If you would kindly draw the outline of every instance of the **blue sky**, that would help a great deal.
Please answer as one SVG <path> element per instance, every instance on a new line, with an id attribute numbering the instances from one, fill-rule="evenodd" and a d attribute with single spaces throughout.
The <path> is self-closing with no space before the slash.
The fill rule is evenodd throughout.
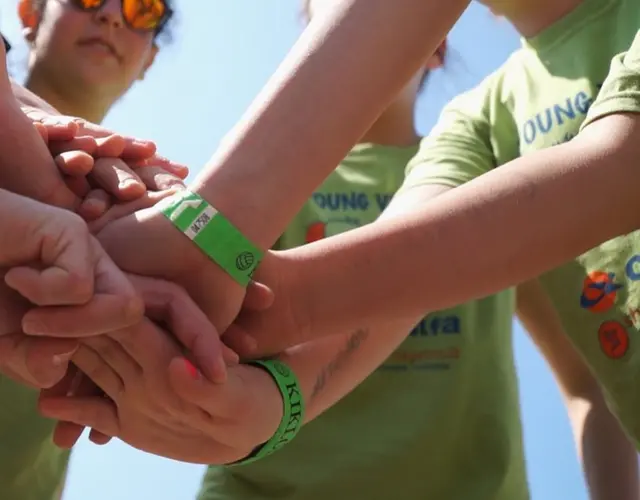
<path id="1" fill-rule="evenodd" d="M 179 18 L 173 43 L 163 48 L 155 66 L 115 108 L 105 124 L 118 131 L 156 140 L 162 154 L 188 164 L 195 173 L 207 160 L 223 136 L 234 124 L 280 62 L 299 33 L 298 0 L 176 0 Z M 583 477 L 575 455 L 569 424 L 558 390 L 544 362 L 518 325 L 515 346 L 520 381 L 527 461 L 533 500 L 582 500 L 587 498 Z M 144 454 L 118 442 L 99 448 L 83 440 L 74 453 L 65 500 L 139 500 L 146 497 L 161 500 L 193 500 L 203 471 L 202 467 L 182 464 Z M 471 6 L 451 34 L 449 67 L 433 76 L 424 93 L 417 113 L 419 129 L 426 133 L 433 125 L 442 106 L 456 94 L 474 85 L 502 63 L 519 42 L 512 29 L 479 6 Z M 26 50 L 22 42 L 15 11 L 16 0 L 3 1 L 0 27 L 17 48 L 11 60 L 13 74 L 20 78 L 26 63 Z"/>

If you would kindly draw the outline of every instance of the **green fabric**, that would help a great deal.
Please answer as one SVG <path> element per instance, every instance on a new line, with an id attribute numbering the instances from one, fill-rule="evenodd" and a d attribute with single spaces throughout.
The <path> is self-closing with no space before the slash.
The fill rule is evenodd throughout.
<path id="1" fill-rule="evenodd" d="M 584 127 L 593 121 L 611 113 L 629 112 L 640 113 L 640 29 L 636 35 L 635 39 L 628 51 L 614 58 L 611 65 L 609 74 L 596 100 L 590 109 L 587 118 L 581 127 Z"/>
<path id="2" fill-rule="evenodd" d="M 514 300 L 512 292 L 505 293 L 456 308 L 431 314 L 419 324 L 387 362 L 354 391 L 320 417 L 304 427 L 292 442 L 275 454 L 252 464 L 230 468 L 209 468 L 199 499 L 204 500 L 296 499 L 305 500 L 350 499 L 385 500 L 448 499 L 465 500 L 528 500 L 518 407 L 518 393 L 512 352 L 511 331 Z M 291 247 L 348 230 L 374 221 L 403 181 L 405 167 L 417 148 L 398 149 L 364 144 L 357 146 L 307 203 L 280 240 L 279 247 Z"/>
<path id="3" fill-rule="evenodd" d="M 615 111 L 640 111 L 639 40 L 625 56 L 618 55 L 629 49 L 640 27 L 640 3 L 636 0 L 584 0 L 580 6 L 535 38 L 523 41 L 523 47 L 478 88 L 452 102 L 444 112 L 434 134 L 423 142 L 419 153 L 409 166 L 405 189 L 424 184 L 460 185 L 516 157 L 570 140 L 577 134 L 588 113 L 590 120 Z M 566 331 L 601 383 L 610 406 L 640 449 L 640 352 L 638 340 L 640 319 L 640 231 L 606 242 L 572 262 L 543 276 L 541 281 L 557 308 Z M 615 193 L 584 193 L 594 197 L 593 203 L 615 203 Z"/>
<path id="4" fill-rule="evenodd" d="M 2 464 L 0 468 L 0 499 L 5 500 L 57 500 L 59 489 L 63 482 L 69 457 L 69 453 L 54 446 L 51 439 L 55 422 L 39 417 L 36 407 L 38 395 L 37 391 L 20 386 L 7 378 L 0 376 L 0 401 L 2 406 L 0 412 L 0 460 Z"/>

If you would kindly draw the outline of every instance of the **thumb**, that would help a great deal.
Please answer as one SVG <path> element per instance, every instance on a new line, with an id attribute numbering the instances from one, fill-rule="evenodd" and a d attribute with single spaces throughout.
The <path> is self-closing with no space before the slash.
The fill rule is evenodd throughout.
<path id="1" fill-rule="evenodd" d="M 44 268 L 39 269 L 32 267 L 20 266 L 11 268 L 5 275 L 6 284 L 34 304 L 41 306 L 83 304 L 89 301 L 93 295 L 94 279 L 94 252 L 91 238 L 85 223 L 76 215 L 61 212 L 44 228 L 42 233 L 34 235 L 35 239 L 40 239 L 40 254 L 38 260 Z"/>
<path id="2" fill-rule="evenodd" d="M 272 306 L 275 299 L 274 292 L 266 285 L 255 281 L 251 281 L 248 286 L 245 298 L 242 307 L 248 310 L 259 311 L 265 310 Z"/>

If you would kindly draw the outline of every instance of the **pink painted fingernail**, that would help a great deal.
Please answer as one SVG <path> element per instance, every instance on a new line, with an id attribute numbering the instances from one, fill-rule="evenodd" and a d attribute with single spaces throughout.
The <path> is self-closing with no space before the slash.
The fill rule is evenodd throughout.
<path id="1" fill-rule="evenodd" d="M 185 358 L 184 360 L 185 366 L 188 372 L 194 380 L 198 380 L 200 379 L 200 375 L 198 370 L 197 369 L 190 361 Z"/>

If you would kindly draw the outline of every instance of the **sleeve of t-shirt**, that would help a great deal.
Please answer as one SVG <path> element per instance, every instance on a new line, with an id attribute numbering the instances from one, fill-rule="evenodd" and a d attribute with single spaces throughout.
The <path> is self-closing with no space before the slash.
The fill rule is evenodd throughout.
<path id="1" fill-rule="evenodd" d="M 422 185 L 435 184 L 457 187 L 493 169 L 497 165 L 491 143 L 491 126 L 485 86 L 481 86 L 457 97 L 444 108 L 436 125 L 428 136 L 423 139 L 418 152 L 407 166 L 405 179 L 401 191 Z"/>
<path id="2" fill-rule="evenodd" d="M 592 122 L 607 115 L 618 113 L 640 113 L 640 30 L 628 51 L 617 56 L 612 61 L 609 73 L 596 99 L 590 108 L 586 118 L 582 125 L 582 129 Z"/>

